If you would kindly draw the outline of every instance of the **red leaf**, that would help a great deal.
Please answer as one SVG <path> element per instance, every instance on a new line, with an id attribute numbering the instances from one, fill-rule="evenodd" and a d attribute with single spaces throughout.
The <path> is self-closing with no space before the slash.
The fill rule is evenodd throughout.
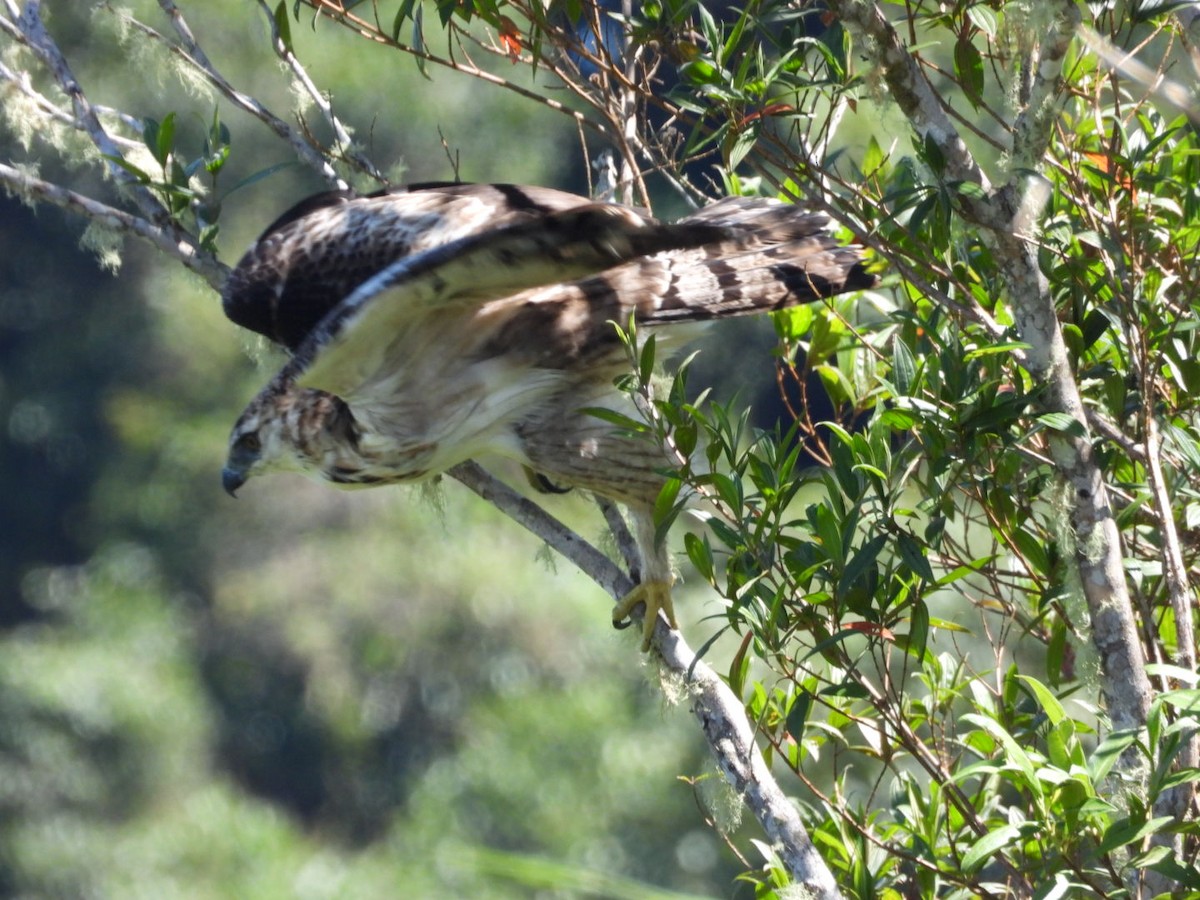
<path id="1" fill-rule="evenodd" d="M 515 64 L 519 60 L 523 46 L 520 32 L 515 23 L 508 16 L 500 16 L 500 24 L 499 39 L 506 51 L 511 62 Z"/>
<path id="2" fill-rule="evenodd" d="M 843 627 L 847 629 L 874 636 L 880 637 L 885 640 L 891 642 L 895 642 L 895 634 L 888 629 L 876 623 L 858 621 L 858 622 L 843 623 Z"/>

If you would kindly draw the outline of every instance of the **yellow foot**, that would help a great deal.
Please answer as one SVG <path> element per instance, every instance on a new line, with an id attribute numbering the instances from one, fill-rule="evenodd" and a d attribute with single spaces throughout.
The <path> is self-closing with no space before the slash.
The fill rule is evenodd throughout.
<path id="1" fill-rule="evenodd" d="M 631 623 L 625 620 L 630 618 L 633 609 L 643 603 L 646 609 L 643 621 L 643 639 L 641 648 L 643 652 L 648 651 L 660 609 L 671 629 L 677 629 L 671 594 L 671 583 L 666 581 L 649 581 L 638 585 L 617 603 L 612 614 L 613 623 L 615 628 L 625 628 Z"/>

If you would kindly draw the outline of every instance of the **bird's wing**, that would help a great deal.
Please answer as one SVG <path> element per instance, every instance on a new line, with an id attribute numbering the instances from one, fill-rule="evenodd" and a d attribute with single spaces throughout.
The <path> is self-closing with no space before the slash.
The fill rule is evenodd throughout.
<path id="1" fill-rule="evenodd" d="M 533 289 L 582 279 L 646 256 L 722 242 L 731 239 L 727 225 L 708 221 L 665 224 L 621 206 L 589 203 L 465 236 L 399 259 L 362 283 L 324 317 L 298 348 L 292 363 L 299 384 L 345 397 L 388 365 L 399 340 L 410 345 L 426 329 L 431 337 L 446 327 L 447 321 L 462 329 L 479 329 L 475 314 L 488 303 Z M 487 334 L 465 337 L 454 346 L 475 346 Z M 526 335 L 524 341 L 539 341 L 537 333 Z"/>
<path id="2" fill-rule="evenodd" d="M 633 318 L 639 325 L 652 326 L 701 321 L 780 309 L 847 291 L 869 288 L 876 280 L 864 267 L 860 247 L 839 245 L 826 230 L 828 218 L 790 205 L 757 199 L 736 198 L 714 204 L 679 224 L 717 224 L 726 230 L 728 237 L 699 246 L 679 248 L 635 259 L 592 276 L 529 290 L 485 305 L 478 314 L 491 343 L 485 352 L 490 354 L 509 347 L 524 347 L 527 364 L 555 369 L 597 364 L 601 358 L 623 362 L 625 357 L 612 322 L 624 326 Z"/>
<path id="3" fill-rule="evenodd" d="M 228 317 L 237 324 L 261 334 L 294 352 L 322 319 L 363 282 L 397 260 L 471 235 L 590 203 L 585 197 L 545 188 L 510 185 L 428 184 L 393 189 L 359 198 L 344 190 L 319 194 L 299 202 L 270 225 L 242 257 L 223 289 L 223 306 Z"/>

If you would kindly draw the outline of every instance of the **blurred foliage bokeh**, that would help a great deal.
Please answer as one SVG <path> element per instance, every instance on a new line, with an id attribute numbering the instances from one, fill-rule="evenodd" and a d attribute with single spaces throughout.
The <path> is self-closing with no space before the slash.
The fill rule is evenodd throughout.
<path id="1" fill-rule="evenodd" d="M 0 441 L 5 486 L 0 501 L 0 895 L 32 897 L 525 897 L 556 884 L 546 896 L 730 895 L 742 865 L 704 820 L 725 815 L 707 756 L 684 711 L 668 708 L 629 659 L 632 639 L 607 628 L 607 598 L 567 564 L 550 561 L 538 542 L 458 487 L 342 494 L 290 477 L 230 500 L 220 490 L 218 472 L 231 419 L 280 360 L 225 321 L 212 289 L 141 246 L 124 246 L 115 272 L 81 242 L 83 224 L 59 212 L 0 202 Z M 495 92 L 481 116 L 471 80 L 370 55 L 348 33 L 295 28 L 311 72 L 340 89 L 332 99 L 347 122 L 370 123 L 370 152 L 405 178 L 501 180 L 586 188 L 576 135 L 566 119 Z M 262 125 L 180 81 L 170 64 L 116 28 L 114 15 L 90 4 L 54 3 L 50 24 L 92 99 L 158 119 L 176 112 L 180 146 L 199 146 L 215 108 L 232 136 L 226 187 L 288 159 Z M 228 76 L 286 110 L 292 103 L 255 5 L 227 0 L 188 10 Z M 292 164 L 244 187 L 224 207 L 217 247 L 228 262 L 280 211 L 321 184 Z M 23 134 L 18 98 L 7 95 L 4 155 L 55 176 L 50 134 Z M 598 538 L 601 519 L 579 499 L 565 497 L 553 509 Z"/>

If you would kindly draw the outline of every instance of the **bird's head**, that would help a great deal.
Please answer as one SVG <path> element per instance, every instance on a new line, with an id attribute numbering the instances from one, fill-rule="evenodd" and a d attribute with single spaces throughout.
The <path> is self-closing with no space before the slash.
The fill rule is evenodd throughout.
<path id="1" fill-rule="evenodd" d="M 319 391 L 297 387 L 287 379 L 280 377 L 267 386 L 245 409 L 232 429 L 226 462 L 222 472 L 222 484 L 231 497 L 251 477 L 278 471 L 298 472 L 329 479 L 330 461 L 354 446 L 352 418 L 344 403 L 332 395 Z"/>
<path id="2" fill-rule="evenodd" d="M 250 478 L 270 471 L 297 467 L 289 464 L 295 457 L 294 449 L 285 438 L 285 418 L 276 414 L 271 414 L 257 402 L 251 404 L 239 418 L 230 435 L 228 453 L 222 472 L 222 485 L 231 497 Z"/>

